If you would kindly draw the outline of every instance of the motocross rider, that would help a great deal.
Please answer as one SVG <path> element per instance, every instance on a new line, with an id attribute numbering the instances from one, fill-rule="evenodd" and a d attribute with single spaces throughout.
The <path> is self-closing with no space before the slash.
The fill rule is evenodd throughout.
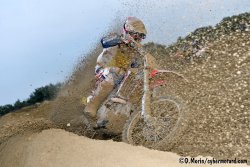
<path id="1" fill-rule="evenodd" d="M 96 118 L 97 111 L 101 105 L 111 92 L 118 83 L 118 86 L 120 82 L 126 74 L 129 68 L 137 67 L 140 62 L 138 61 L 139 55 L 131 46 L 130 39 L 126 40 L 127 35 L 139 44 L 143 39 L 145 39 L 147 32 L 143 22 L 139 19 L 135 17 L 128 17 L 123 26 L 123 31 L 121 36 L 122 40 L 117 45 L 105 47 L 100 55 L 98 56 L 95 69 L 96 78 L 97 80 L 96 85 L 96 89 L 92 92 L 93 94 L 87 98 L 87 104 L 85 108 L 84 112 L 93 119 Z"/>

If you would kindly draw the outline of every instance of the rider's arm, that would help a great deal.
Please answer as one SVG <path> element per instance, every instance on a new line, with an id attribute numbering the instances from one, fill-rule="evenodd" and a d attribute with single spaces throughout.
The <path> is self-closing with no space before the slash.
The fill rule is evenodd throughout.
<path id="1" fill-rule="evenodd" d="M 128 35 L 122 38 L 125 43 L 126 43 L 132 47 L 137 50 L 138 53 L 142 56 L 144 56 L 144 58 L 146 61 L 147 62 L 146 67 L 151 69 L 155 69 L 159 68 L 157 66 L 156 59 L 149 53 L 145 51 L 142 44 L 138 42 L 136 42 L 133 38 Z"/>
<path id="2" fill-rule="evenodd" d="M 103 49 L 102 53 L 98 56 L 97 60 L 97 64 L 102 67 L 104 68 L 108 66 L 108 65 L 112 60 L 112 59 L 114 56 L 117 50 L 117 46 L 113 46 L 115 47 L 105 48 Z"/>

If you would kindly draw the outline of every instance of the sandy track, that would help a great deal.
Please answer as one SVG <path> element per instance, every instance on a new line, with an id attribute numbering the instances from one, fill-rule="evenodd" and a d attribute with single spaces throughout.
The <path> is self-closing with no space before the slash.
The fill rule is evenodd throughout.
<path id="1" fill-rule="evenodd" d="M 147 167 L 158 166 L 156 167 L 177 166 L 187 166 L 179 163 L 179 156 L 175 154 L 166 152 L 162 152 L 154 150 L 150 150 L 143 147 L 137 147 L 122 143 L 110 141 L 92 140 L 85 137 L 78 136 L 72 133 L 57 129 L 52 129 L 48 130 L 44 130 L 43 132 L 34 134 L 27 134 L 23 136 L 17 136 L 8 141 L 3 149 L 2 149 L 0 159 L 1 166 L 5 167 L 9 166 L 14 167 L 56 167 L 84 167 L 82 166 L 91 167 L 128 167 L 126 166 L 137 167 L 142 166 Z M 212 166 L 207 164 L 201 166 Z M 232 165 L 224 165 L 228 167 Z"/>

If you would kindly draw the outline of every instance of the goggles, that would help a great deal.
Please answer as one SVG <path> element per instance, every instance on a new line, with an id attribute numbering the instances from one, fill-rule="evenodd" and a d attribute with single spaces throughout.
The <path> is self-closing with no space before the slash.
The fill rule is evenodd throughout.
<path id="1" fill-rule="evenodd" d="M 128 32 L 130 35 L 131 36 L 135 39 L 145 39 L 146 37 L 146 35 L 142 33 L 134 32 Z"/>
<path id="2" fill-rule="evenodd" d="M 128 31 L 125 26 L 125 23 L 123 29 L 126 33 L 127 33 L 132 37 L 135 39 L 145 39 L 146 37 L 147 36 L 143 33 L 136 32 L 132 31 Z"/>

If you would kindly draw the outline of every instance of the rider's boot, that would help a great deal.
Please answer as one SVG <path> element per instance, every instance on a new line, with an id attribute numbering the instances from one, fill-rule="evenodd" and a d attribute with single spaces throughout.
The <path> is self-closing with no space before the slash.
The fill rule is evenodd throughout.
<path id="1" fill-rule="evenodd" d="M 96 129 L 105 128 L 106 128 L 107 125 L 109 121 L 105 119 L 106 120 L 101 120 L 97 121 L 96 128 Z"/>
<path id="2" fill-rule="evenodd" d="M 114 85 L 112 81 L 102 81 L 98 86 L 95 92 L 94 91 L 94 96 L 87 104 L 84 111 L 87 116 L 88 114 L 88 116 L 91 120 L 95 119 L 96 121 L 97 111 L 113 89 Z"/>
<path id="3" fill-rule="evenodd" d="M 94 128 L 95 126 L 96 128 L 96 118 L 92 116 L 87 112 L 84 112 L 84 117 L 83 124 L 87 126 L 88 128 L 93 130 Z"/>

